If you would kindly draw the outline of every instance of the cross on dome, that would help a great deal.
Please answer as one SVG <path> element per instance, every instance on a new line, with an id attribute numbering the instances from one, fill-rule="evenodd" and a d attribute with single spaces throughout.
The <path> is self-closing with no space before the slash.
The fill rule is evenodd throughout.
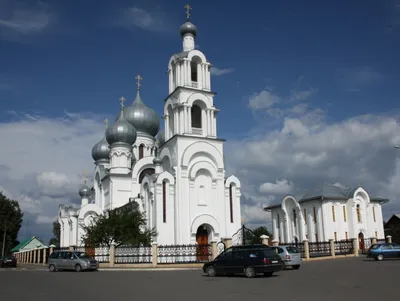
<path id="1" fill-rule="evenodd" d="M 139 73 L 135 78 L 136 80 L 137 78 L 137 84 L 136 82 L 137 86 L 137 90 L 140 90 L 141 84 L 140 83 L 141 79 L 142 81 L 143 79 Z"/>
<path id="2" fill-rule="evenodd" d="M 108 124 L 109 120 L 107 118 L 103 121 L 105 122 L 105 127 L 108 128 Z"/>
<path id="3" fill-rule="evenodd" d="M 186 10 L 187 20 L 189 20 L 190 16 L 190 10 L 193 8 L 188 4 L 187 3 L 184 7 Z"/>
<path id="4" fill-rule="evenodd" d="M 88 173 L 85 169 L 84 174 L 84 184 L 88 183 L 87 182 L 87 177 Z"/>
<path id="5" fill-rule="evenodd" d="M 120 105 L 121 103 L 121 108 L 125 107 L 124 106 L 124 102 L 127 100 L 122 96 L 119 100 L 121 101 Z"/>

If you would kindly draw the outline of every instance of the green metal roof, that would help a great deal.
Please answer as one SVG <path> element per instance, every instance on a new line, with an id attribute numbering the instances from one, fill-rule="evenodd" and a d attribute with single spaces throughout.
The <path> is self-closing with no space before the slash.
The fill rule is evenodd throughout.
<path id="1" fill-rule="evenodd" d="M 19 244 L 12 249 L 11 248 L 11 252 L 16 252 L 18 251 L 30 242 L 34 237 L 30 238 L 24 240 Z"/>

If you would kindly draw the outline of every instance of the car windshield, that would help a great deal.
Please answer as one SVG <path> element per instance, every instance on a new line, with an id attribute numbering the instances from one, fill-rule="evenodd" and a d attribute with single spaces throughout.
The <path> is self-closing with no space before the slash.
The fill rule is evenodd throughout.
<path id="1" fill-rule="evenodd" d="M 289 254 L 291 254 L 300 253 L 298 248 L 291 246 L 287 247 L 286 248 Z"/>
<path id="2" fill-rule="evenodd" d="M 377 249 L 381 246 L 379 244 L 375 244 L 371 246 L 371 249 Z"/>
<path id="3" fill-rule="evenodd" d="M 83 258 L 81 259 L 86 258 L 90 258 L 90 256 L 84 252 L 75 252 L 75 255 L 79 258 Z"/>

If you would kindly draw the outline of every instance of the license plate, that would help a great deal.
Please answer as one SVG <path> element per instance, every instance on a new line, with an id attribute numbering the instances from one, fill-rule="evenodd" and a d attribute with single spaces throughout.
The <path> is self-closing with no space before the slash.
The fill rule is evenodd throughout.
<path id="1" fill-rule="evenodd" d="M 278 261 L 272 261 L 272 263 L 278 263 Z"/>

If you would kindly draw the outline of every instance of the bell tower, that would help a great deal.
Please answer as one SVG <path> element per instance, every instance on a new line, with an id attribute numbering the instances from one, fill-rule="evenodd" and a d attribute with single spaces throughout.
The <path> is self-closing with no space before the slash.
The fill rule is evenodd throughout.
<path id="1" fill-rule="evenodd" d="M 187 17 L 186 22 L 181 26 L 180 30 L 183 46 L 182 52 L 175 54 L 170 58 L 168 66 L 169 86 L 169 96 L 167 97 L 164 109 L 165 131 L 165 139 L 166 141 L 175 135 L 187 135 L 213 138 L 217 138 L 216 123 L 216 114 L 219 110 L 215 108 L 213 101 L 215 93 L 211 91 L 211 81 L 210 70 L 212 66 L 203 53 L 195 48 L 195 39 L 197 35 L 197 27 L 190 20 L 190 5 L 185 6 Z"/>

